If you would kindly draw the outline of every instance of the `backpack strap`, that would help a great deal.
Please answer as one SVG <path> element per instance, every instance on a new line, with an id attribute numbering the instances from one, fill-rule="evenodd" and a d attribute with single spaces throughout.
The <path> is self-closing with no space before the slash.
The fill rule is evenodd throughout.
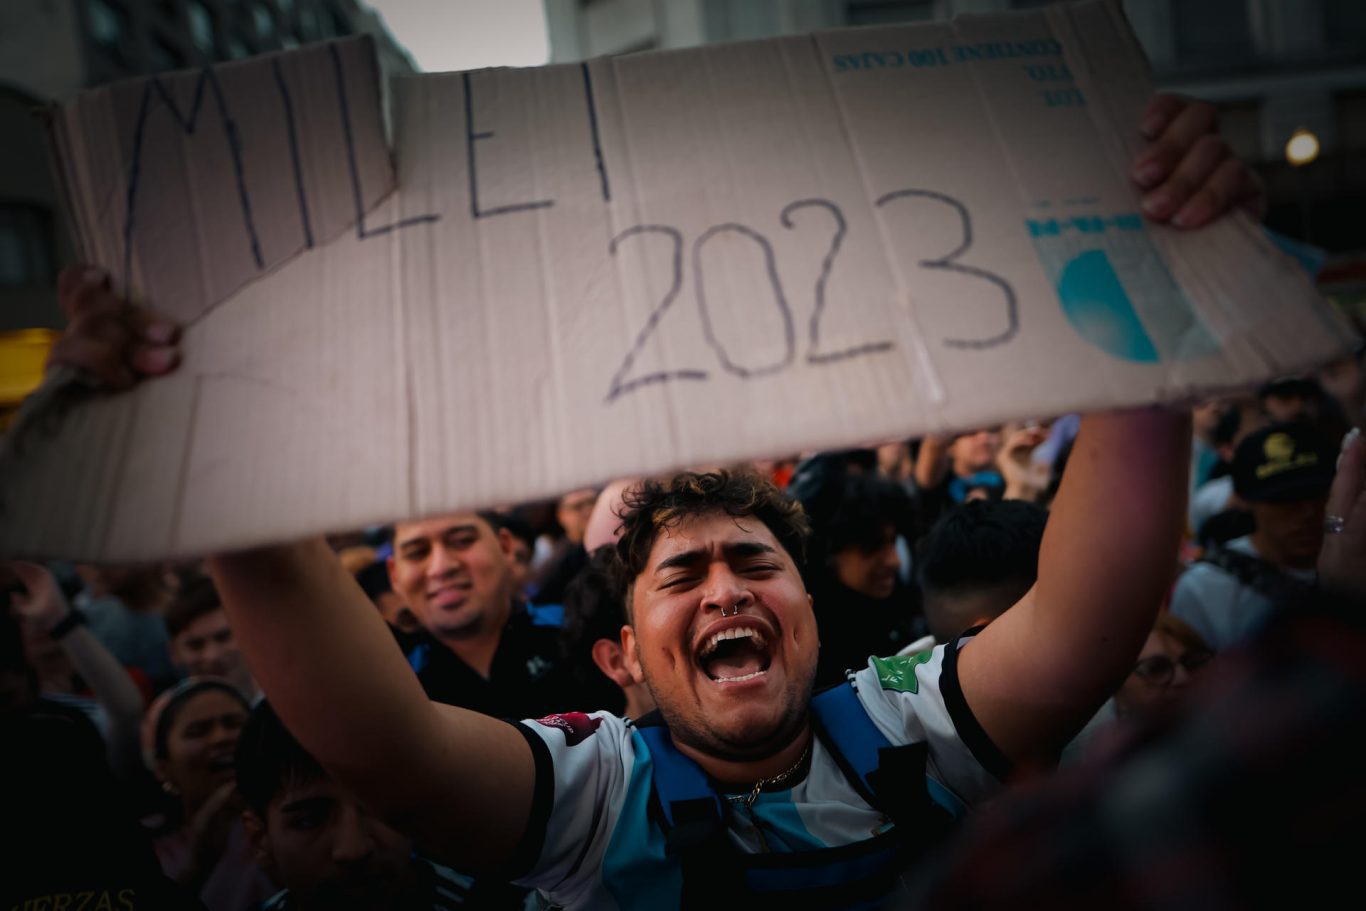
<path id="1" fill-rule="evenodd" d="M 1257 556 L 1243 553 L 1224 547 L 1209 549 L 1197 562 L 1207 563 L 1226 572 L 1244 586 L 1260 593 L 1278 607 L 1293 606 L 1294 601 L 1311 593 L 1313 587 L 1286 574 L 1273 564 Z"/>
<path id="2" fill-rule="evenodd" d="M 664 824 L 666 854 L 678 858 L 683 874 L 683 893 L 680 898 L 680 908 L 714 911 L 741 894 L 742 872 L 736 863 L 735 853 L 726 840 L 725 807 L 706 775 L 697 764 L 677 750 L 657 710 L 642 718 L 635 726 L 647 745 L 654 766 L 653 777 L 655 809 Z"/>
<path id="3" fill-rule="evenodd" d="M 947 825 L 967 812 L 964 803 L 947 788 L 927 775 L 928 743 L 922 742 L 893 746 L 870 718 L 851 682 L 845 682 L 817 694 L 812 701 L 813 727 L 847 778 L 869 805 L 885 814 L 900 826 L 919 831 L 926 828 L 927 820 L 937 819 Z"/>
<path id="4" fill-rule="evenodd" d="M 636 726 L 647 745 L 654 767 L 653 783 L 668 839 L 667 846 L 670 853 L 676 853 L 702 843 L 724 828 L 724 810 L 721 799 L 700 767 L 677 750 L 673 744 L 667 727 L 655 718 L 648 716 Z"/>
<path id="5" fill-rule="evenodd" d="M 868 804 L 895 823 L 894 842 L 880 842 L 878 850 L 887 855 L 872 866 L 854 856 L 868 849 L 830 848 L 829 861 L 804 858 L 807 864 L 839 866 L 851 878 L 850 887 L 884 867 L 899 871 L 906 859 L 939 842 L 963 807 L 957 797 L 926 775 L 928 745 L 924 742 L 893 746 L 872 721 L 851 683 L 844 683 L 816 695 L 811 702 L 812 728 L 851 785 Z M 774 858 L 742 857 L 730 843 L 726 831 L 727 807 L 699 765 L 678 751 L 657 711 L 635 723 L 653 761 L 653 807 L 666 835 L 666 854 L 678 858 L 683 874 L 682 908 L 709 911 L 732 906 L 737 896 L 754 893 L 800 902 L 800 896 L 764 888 L 745 871 L 757 861 L 776 868 L 766 877 L 779 882 L 784 878 Z"/>

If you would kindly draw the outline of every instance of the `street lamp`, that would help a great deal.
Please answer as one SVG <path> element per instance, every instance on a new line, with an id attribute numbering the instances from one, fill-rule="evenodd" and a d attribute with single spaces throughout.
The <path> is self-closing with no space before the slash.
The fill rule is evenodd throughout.
<path id="1" fill-rule="evenodd" d="M 1305 128 L 1298 128 L 1292 134 L 1285 146 L 1285 158 L 1293 166 L 1299 167 L 1311 163 L 1318 157 L 1320 150 L 1320 141 L 1315 133 Z"/>
<path id="2" fill-rule="evenodd" d="M 1306 167 L 1318 158 L 1320 150 L 1320 142 L 1318 136 L 1306 127 L 1296 128 L 1286 143 L 1284 151 L 1286 161 L 1294 168 L 1296 188 L 1300 211 L 1301 227 L 1304 241 L 1312 243 L 1312 220 L 1308 190 L 1305 183 Z"/>

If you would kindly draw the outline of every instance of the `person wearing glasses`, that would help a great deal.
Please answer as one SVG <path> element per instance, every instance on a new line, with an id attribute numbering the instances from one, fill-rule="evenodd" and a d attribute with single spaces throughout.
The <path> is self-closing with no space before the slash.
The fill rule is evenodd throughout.
<path id="1" fill-rule="evenodd" d="M 1214 654 L 1196 630 L 1176 616 L 1165 611 L 1159 614 L 1132 671 L 1114 697 L 1114 711 L 1120 719 L 1138 721 L 1156 720 L 1167 716 L 1179 706 L 1186 690 Z"/>

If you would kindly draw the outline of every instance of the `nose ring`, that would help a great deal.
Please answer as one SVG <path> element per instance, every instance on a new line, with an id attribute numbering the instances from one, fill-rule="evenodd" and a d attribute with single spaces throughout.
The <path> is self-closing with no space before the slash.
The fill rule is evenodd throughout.
<path id="1" fill-rule="evenodd" d="M 721 617 L 732 616 L 738 616 L 742 602 L 737 602 L 731 606 L 730 612 L 728 615 L 726 608 L 723 607 L 720 613 Z"/>

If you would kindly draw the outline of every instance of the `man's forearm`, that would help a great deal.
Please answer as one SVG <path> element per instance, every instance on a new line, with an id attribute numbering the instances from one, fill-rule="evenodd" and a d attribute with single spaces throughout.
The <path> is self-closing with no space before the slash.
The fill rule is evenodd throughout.
<path id="1" fill-rule="evenodd" d="M 121 777 L 131 777 L 142 768 L 139 733 L 144 707 L 142 695 L 128 672 L 86 626 L 79 626 L 60 640 L 73 667 L 85 681 L 108 715 L 109 725 L 107 749 L 112 770 Z"/>
<path id="2" fill-rule="evenodd" d="M 377 814 L 416 839 L 430 855 L 463 869 L 475 870 L 498 866 L 521 840 L 530 809 L 534 770 L 529 745 L 509 724 L 465 710 L 430 703 L 378 612 L 322 540 L 213 558 L 209 566 L 252 672 L 288 729 L 316 759 Z"/>
<path id="3" fill-rule="evenodd" d="M 394 738 L 421 727 L 433 709 L 405 661 L 380 616 L 322 539 L 211 558 L 208 565 L 253 675 L 291 732 L 325 765 L 363 768 L 372 763 L 378 767 L 405 754 Z"/>

